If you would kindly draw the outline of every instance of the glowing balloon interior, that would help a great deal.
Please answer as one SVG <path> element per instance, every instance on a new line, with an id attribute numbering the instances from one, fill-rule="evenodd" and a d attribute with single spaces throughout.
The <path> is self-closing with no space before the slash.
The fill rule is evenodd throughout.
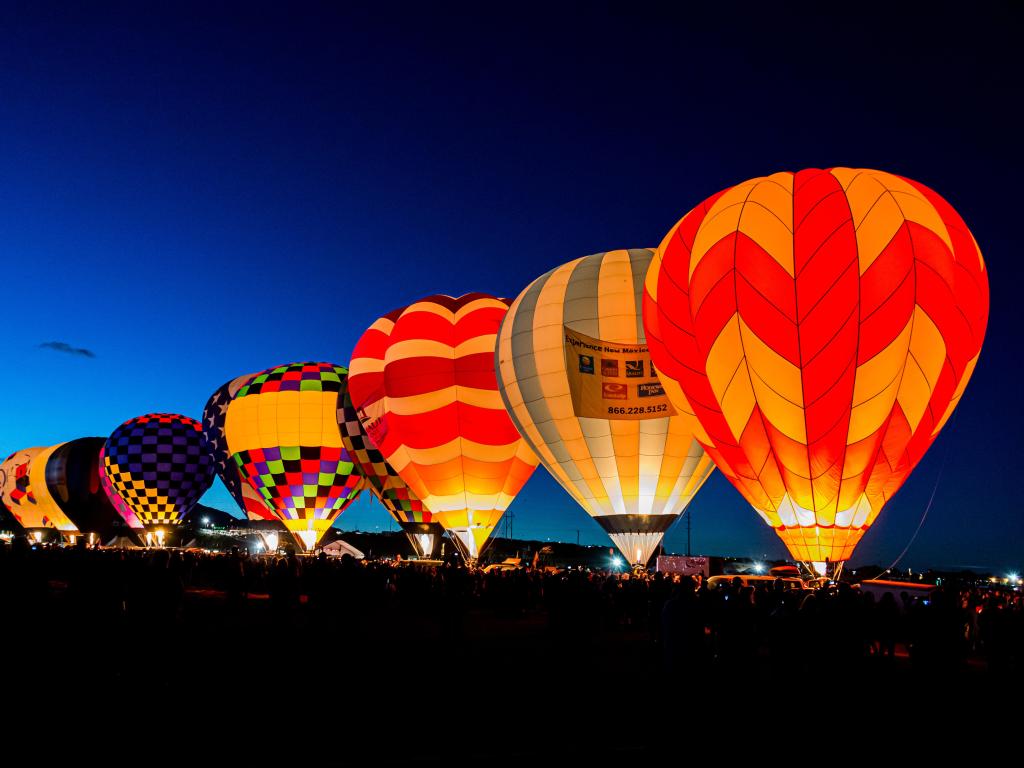
<path id="1" fill-rule="evenodd" d="M 103 449 L 103 470 L 113 492 L 146 527 L 162 525 L 179 525 L 212 483 L 214 475 L 213 465 L 199 421 L 177 414 L 149 414 L 131 419 L 118 427 L 107 440 Z"/>
<path id="2" fill-rule="evenodd" d="M 240 387 L 228 406 L 225 427 L 228 450 L 240 474 L 261 497 L 305 549 L 312 549 L 362 487 L 362 479 L 355 471 L 353 461 L 343 446 L 337 419 L 339 398 L 346 385 L 347 369 L 330 363 L 307 362 L 278 366 L 258 374 Z"/>
<path id="3" fill-rule="evenodd" d="M 502 514 L 534 470 L 538 461 L 508 417 L 497 390 L 493 351 L 498 328 L 508 308 L 507 301 L 483 294 L 469 294 L 459 298 L 432 296 L 380 318 L 361 336 L 353 353 L 350 377 L 351 399 L 369 438 L 410 489 L 445 529 L 468 559 L 477 558 Z"/>
<path id="4" fill-rule="evenodd" d="M 961 398 L 979 357 L 987 321 L 989 297 L 985 263 L 964 221 L 943 198 L 920 183 L 879 171 L 839 168 L 776 174 L 751 180 L 716 194 L 689 212 L 665 237 L 647 275 L 643 322 L 654 362 L 676 409 L 695 414 L 700 426 L 697 436 L 716 464 L 783 540 L 795 558 L 807 562 L 844 561 L 934 440 Z"/>
<path id="5" fill-rule="evenodd" d="M 216 473 L 239 507 L 249 520 L 276 520 L 273 511 L 259 492 L 249 484 L 241 474 L 238 466 L 231 457 L 225 433 L 225 425 L 228 408 L 241 387 L 250 381 L 257 374 L 249 374 L 235 378 L 220 387 L 210 398 L 203 411 L 203 429 L 214 464 Z"/>
<path id="6" fill-rule="evenodd" d="M 647 248 L 607 252 L 577 259 L 551 271 L 531 283 L 513 303 L 501 326 L 496 349 L 499 389 L 514 424 L 558 483 L 601 525 L 630 563 L 645 565 L 669 527 L 677 520 L 713 469 L 713 463 L 694 438 L 692 417 L 672 414 L 650 361 L 641 319 L 642 284 L 653 254 Z M 592 402 L 583 400 L 587 388 L 593 391 Z"/>

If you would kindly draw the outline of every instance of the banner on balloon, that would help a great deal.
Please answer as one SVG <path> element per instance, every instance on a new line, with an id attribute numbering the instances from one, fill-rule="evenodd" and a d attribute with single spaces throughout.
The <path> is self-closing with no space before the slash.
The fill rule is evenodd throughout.
<path id="1" fill-rule="evenodd" d="M 576 417 L 625 420 L 640 420 L 673 416 L 676 412 L 669 401 L 655 371 L 646 344 L 623 344 L 601 341 L 564 326 L 566 368 L 574 412 Z"/>

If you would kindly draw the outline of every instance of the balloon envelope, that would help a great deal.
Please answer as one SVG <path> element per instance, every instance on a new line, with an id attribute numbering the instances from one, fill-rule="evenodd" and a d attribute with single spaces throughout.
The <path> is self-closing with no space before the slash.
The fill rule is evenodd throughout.
<path id="1" fill-rule="evenodd" d="M 311 549 L 362 488 L 362 481 L 342 443 L 337 417 L 339 398 L 347 386 L 347 369 L 330 363 L 305 362 L 278 366 L 258 374 L 240 388 L 228 406 L 225 427 L 228 449 L 241 475 L 306 549 Z"/>
<path id="2" fill-rule="evenodd" d="M 199 421 L 177 414 L 148 414 L 129 420 L 115 429 L 104 445 L 102 456 L 103 470 L 114 493 L 144 526 L 179 525 L 212 483 L 214 474 L 213 465 Z"/>
<path id="3" fill-rule="evenodd" d="M 800 561 L 846 561 L 862 536 L 929 447 L 956 406 L 977 363 L 988 317 L 988 280 L 979 248 L 963 221 L 947 202 L 922 184 L 881 171 L 839 168 L 785 173 L 754 179 L 718 193 L 693 209 L 665 237 L 646 277 L 644 324 L 655 364 L 676 409 L 694 413 L 701 425 L 697 436 L 718 466 Z"/>
<path id="4" fill-rule="evenodd" d="M 611 251 L 577 259 L 551 271 L 531 283 L 514 302 L 502 324 L 496 350 L 499 388 L 512 420 L 554 478 L 607 532 L 630 563 L 646 564 L 669 526 L 678 518 L 714 468 L 712 462 L 695 439 L 692 417 L 672 412 L 651 366 L 641 319 L 643 280 L 654 253 L 646 249 Z"/>
<path id="5" fill-rule="evenodd" d="M 352 403 L 350 393 L 346 390 L 338 407 L 338 422 L 341 430 L 342 442 L 371 491 L 406 534 L 418 555 L 429 557 L 437 554 L 443 529 L 439 523 L 433 521 L 432 515 L 406 483 L 387 461 L 366 433 Z"/>
<path id="6" fill-rule="evenodd" d="M 534 470 L 538 460 L 508 417 L 497 390 L 493 352 L 498 327 L 508 308 L 508 301 L 477 293 L 460 297 L 432 296 L 378 319 L 360 338 L 353 353 L 350 376 L 351 398 L 368 436 L 395 470 L 469 559 L 477 558 L 502 514 Z"/>
<path id="7" fill-rule="evenodd" d="M 101 454 L 105 440 L 98 437 L 86 437 L 70 441 L 55 447 L 45 466 L 45 480 L 51 496 L 55 502 L 82 533 L 97 533 L 105 540 L 123 529 L 124 520 L 105 491 L 102 483 Z M 128 522 L 129 527 L 142 528 L 133 513 Z"/>
<path id="8" fill-rule="evenodd" d="M 46 466 L 51 454 L 60 446 L 29 448 L 13 452 L 0 466 L 0 495 L 4 504 L 24 528 L 52 528 L 65 533 L 78 533 L 78 529 L 57 503 L 51 494 L 46 482 Z"/>
<path id="9" fill-rule="evenodd" d="M 225 433 L 225 426 L 228 407 L 240 388 L 253 379 L 258 374 L 246 374 L 224 384 L 208 400 L 203 413 L 203 429 L 214 465 L 215 471 L 234 500 L 249 520 L 277 520 L 273 511 L 261 494 L 245 480 L 229 451 Z"/>

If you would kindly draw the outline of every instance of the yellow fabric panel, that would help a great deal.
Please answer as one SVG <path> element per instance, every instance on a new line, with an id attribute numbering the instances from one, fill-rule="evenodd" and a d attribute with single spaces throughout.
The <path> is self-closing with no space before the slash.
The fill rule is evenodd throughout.
<path id="1" fill-rule="evenodd" d="M 503 312 L 507 309 L 506 305 L 494 298 L 481 297 L 458 308 L 455 312 L 432 301 L 415 302 L 403 310 L 403 314 L 414 312 L 423 312 L 436 315 L 454 323 L 471 313 L 485 307 L 501 308 Z M 389 333 L 394 324 L 392 320 L 382 329 Z"/>
<path id="2" fill-rule="evenodd" d="M 950 253 L 954 252 L 953 244 L 943 220 L 935 208 L 922 193 L 909 183 L 897 176 L 879 171 L 870 171 L 892 194 L 900 208 L 905 219 L 914 222 L 935 233 L 944 241 Z"/>
<path id="3" fill-rule="evenodd" d="M 751 380 L 758 405 L 771 423 L 786 436 L 801 443 L 806 443 L 806 427 L 803 408 L 802 378 L 800 369 L 792 364 L 768 346 L 739 318 L 743 352 L 746 358 L 746 364 L 752 373 Z"/>
<path id="4" fill-rule="evenodd" d="M 980 353 L 968 362 L 955 390 L 954 394 L 946 410 L 931 433 L 934 438 L 944 426 L 952 414 L 962 395 L 975 369 Z"/>
<path id="5" fill-rule="evenodd" d="M 255 400 L 256 426 L 257 441 L 254 447 L 285 445 L 299 445 L 300 426 L 297 400 L 280 400 L 282 393 L 269 392 L 251 397 Z M 251 399 L 244 396 L 241 401 Z"/>
<path id="6" fill-rule="evenodd" d="M 385 363 L 394 361 L 420 357 L 435 357 L 445 359 L 454 359 L 454 350 L 452 345 L 433 339 L 414 338 L 400 341 L 396 341 L 389 345 L 385 353 Z"/>
<path id="7" fill-rule="evenodd" d="M 640 472 L 638 447 L 639 441 L 639 422 L 617 421 L 608 421 L 611 432 L 611 440 L 614 451 L 616 470 L 615 477 L 619 486 L 619 494 L 629 513 L 637 513 L 636 505 L 640 490 Z"/>
<path id="8" fill-rule="evenodd" d="M 493 339 L 488 335 L 477 335 L 454 345 L 447 344 L 440 340 L 419 338 L 396 341 L 389 346 L 386 351 L 386 362 L 417 357 L 436 357 L 444 359 L 453 359 L 472 354 L 485 353 L 493 353 L 494 349 Z M 382 371 L 384 363 L 380 363 Z"/>
<path id="9" fill-rule="evenodd" d="M 53 523 L 53 527 L 63 532 L 78 533 L 78 529 L 59 506 L 51 494 L 46 481 L 46 467 L 53 453 L 65 443 L 59 444 L 46 448 L 32 458 L 29 470 L 29 480 L 36 503 L 33 513 L 41 519 L 44 514 Z"/>
<path id="10" fill-rule="evenodd" d="M 862 276 L 890 242 L 904 222 L 904 215 L 892 194 L 886 188 L 880 179 L 867 173 L 862 173 L 853 179 L 846 193 L 856 231 L 859 265 L 859 271 Z"/>
<path id="11" fill-rule="evenodd" d="M 737 231 L 747 196 L 760 179 L 754 179 L 735 186 L 728 190 L 718 198 L 707 213 L 696 235 L 691 252 L 688 276 L 692 278 L 693 273 L 708 250 L 725 237 Z"/>
<path id="12" fill-rule="evenodd" d="M 693 435 L 704 444 L 714 446 L 713 442 L 695 416 L 694 412 L 680 386 L 675 380 L 667 378 L 659 379 L 677 411 L 677 416 L 685 416 L 689 427 Z"/>
<path id="13" fill-rule="evenodd" d="M 411 415 L 425 413 L 450 405 L 456 401 L 468 405 L 491 409 L 504 409 L 504 404 L 498 390 L 480 389 L 453 385 L 446 388 L 404 397 L 388 397 L 388 412 L 400 415 Z"/>
<path id="14" fill-rule="evenodd" d="M 707 377 L 717 400 L 721 403 L 732 381 L 738 376 L 746 379 L 746 371 L 737 372 L 743 362 L 743 346 L 741 340 L 739 316 L 735 315 L 725 325 L 709 351 L 706 362 Z M 744 418 L 740 427 L 740 432 L 747 419 Z M 730 427 L 734 426 L 730 420 Z M 725 417 L 729 419 L 728 412 Z"/>
<path id="15" fill-rule="evenodd" d="M 946 348 L 942 335 L 926 312 L 919 305 L 915 307 L 910 344 L 910 354 L 897 396 L 898 401 L 909 422 L 912 432 L 916 430 L 926 410 L 946 358 Z"/>
<path id="16" fill-rule="evenodd" d="M 790 528 L 776 528 L 776 532 L 790 551 L 794 559 L 806 562 L 836 562 L 848 560 L 864 532 L 864 528 L 829 528 L 817 526 Z"/>
<path id="17" fill-rule="evenodd" d="M 231 453 L 276 446 L 310 446 L 341 447 L 341 439 L 337 424 L 336 393 L 312 391 L 267 392 L 235 398 L 229 406 L 225 423 L 225 432 Z"/>
<path id="18" fill-rule="evenodd" d="M 683 467 L 688 459 L 687 450 L 691 441 L 690 435 L 681 432 L 677 424 L 673 423 L 675 419 L 666 419 L 666 433 L 664 445 L 664 451 L 661 461 L 655 493 L 658 499 L 670 499 L 677 486 Z M 693 480 L 692 476 L 687 484 Z"/>
<path id="19" fill-rule="evenodd" d="M 569 278 L 579 259 L 553 271 L 537 299 L 533 325 L 533 344 L 540 388 L 548 406 L 552 419 L 565 447 L 590 494 L 599 499 L 606 496 L 595 466 L 590 457 L 590 451 L 573 410 L 568 381 L 565 370 L 563 318 L 562 307 Z M 566 485 L 576 485 L 566 476 Z"/>
<path id="20" fill-rule="evenodd" d="M 225 434 L 230 452 L 235 453 L 260 447 L 258 434 L 257 403 L 255 397 L 245 397 L 232 400 L 229 405 L 225 419 Z"/>
<path id="21" fill-rule="evenodd" d="M 341 436 L 337 424 L 338 392 L 301 391 L 299 392 L 284 392 L 278 394 L 296 396 L 299 401 L 300 439 L 299 446 L 342 447 Z"/>
<path id="22" fill-rule="evenodd" d="M 620 250 L 607 253 L 601 263 L 599 277 L 598 310 L 599 332 L 597 337 L 604 341 L 622 344 L 633 344 L 639 341 L 637 331 L 637 310 L 634 289 L 631 260 L 627 251 Z"/>
<path id="23" fill-rule="evenodd" d="M 832 168 L 830 172 L 839 182 L 845 192 L 849 187 L 855 178 L 864 172 L 860 169 L 854 169 L 842 167 Z"/>
<path id="24" fill-rule="evenodd" d="M 488 445 L 475 442 L 465 438 L 457 437 L 445 444 L 428 448 L 414 448 L 405 444 L 404 449 L 408 460 L 420 465 L 421 471 L 426 471 L 431 466 L 463 458 L 489 462 L 498 462 L 505 461 L 515 456 L 520 449 L 518 442 L 505 445 Z"/>
<path id="25" fill-rule="evenodd" d="M 852 444 L 872 434 L 880 428 L 889 415 L 896 400 L 901 375 L 906 364 L 913 324 L 913 316 L 898 337 L 882 351 L 857 368 L 855 381 L 852 410 L 847 442 Z"/>
<path id="26" fill-rule="evenodd" d="M 715 466 L 713 461 L 709 455 L 703 452 L 693 473 L 687 481 L 683 489 L 683 494 L 688 497 L 694 496 L 714 470 Z"/>
<path id="27" fill-rule="evenodd" d="M 744 360 L 740 329 L 740 320 L 738 315 L 727 323 L 711 348 L 707 359 L 706 368 L 709 382 L 722 408 L 723 414 L 734 436 L 738 439 L 744 430 L 753 410 L 756 401 L 747 371 L 742 368 Z"/>
<path id="28" fill-rule="evenodd" d="M 453 318 L 455 323 L 457 323 L 466 316 L 482 308 L 493 308 L 500 309 L 502 313 L 506 313 L 508 308 L 506 304 L 496 298 L 486 297 L 481 297 L 458 308 L 456 312 L 452 313 L 449 312 L 449 316 Z"/>
<path id="29" fill-rule="evenodd" d="M 375 357 L 361 356 L 363 357 L 353 358 L 349 365 L 349 376 L 355 376 L 370 373 L 383 373 L 386 363 L 384 359 Z"/>
<path id="30" fill-rule="evenodd" d="M 503 325 L 498 339 L 499 361 L 498 375 L 500 381 L 504 382 L 505 392 L 514 415 L 550 471 L 573 492 L 569 479 L 557 463 L 550 449 L 542 438 L 528 406 L 524 402 L 521 390 L 514 375 L 514 361 L 512 355 L 512 320 L 521 303 L 521 297 L 514 301 Z"/>
<path id="31" fill-rule="evenodd" d="M 738 230 L 746 235 L 763 248 L 790 276 L 794 275 L 793 226 L 792 217 L 793 206 L 792 185 L 793 177 L 788 174 L 777 174 L 773 177 L 760 180 L 753 189 L 744 207 L 738 225 Z"/>
<path id="32" fill-rule="evenodd" d="M 433 518 L 446 529 L 453 529 L 468 528 L 472 526 L 493 527 L 500 521 L 504 510 L 478 510 L 462 508 L 446 510 L 434 514 Z"/>

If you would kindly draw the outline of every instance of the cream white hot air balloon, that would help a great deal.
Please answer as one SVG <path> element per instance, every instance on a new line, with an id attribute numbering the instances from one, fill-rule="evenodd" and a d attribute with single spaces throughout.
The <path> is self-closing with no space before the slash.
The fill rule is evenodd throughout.
<path id="1" fill-rule="evenodd" d="M 501 326 L 495 351 L 499 389 L 514 423 L 554 478 L 605 530 L 630 563 L 644 565 L 715 467 L 693 436 L 692 417 L 676 413 L 662 389 L 649 359 L 640 308 L 645 277 L 654 252 L 644 248 L 595 254 L 562 265 L 535 280 L 515 300 Z"/>

